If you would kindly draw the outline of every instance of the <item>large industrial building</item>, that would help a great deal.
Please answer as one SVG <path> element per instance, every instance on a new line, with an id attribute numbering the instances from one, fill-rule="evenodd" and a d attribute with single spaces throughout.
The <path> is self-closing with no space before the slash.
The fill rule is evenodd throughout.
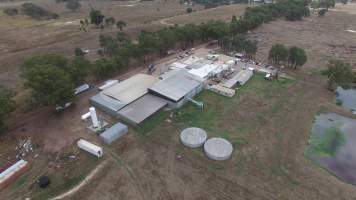
<path id="1" fill-rule="evenodd" d="M 157 77 L 145 74 L 138 74 L 125 80 L 106 89 L 94 96 L 90 98 L 90 103 L 94 106 L 98 108 L 108 114 L 114 117 L 119 118 L 127 122 L 135 125 L 140 123 L 151 115 L 159 110 L 164 107 L 167 103 L 159 98 L 154 97 L 148 93 L 148 88 L 158 81 Z"/>
<path id="2" fill-rule="evenodd" d="M 206 84 L 210 90 L 225 96 L 232 97 L 235 93 L 233 86 L 237 84 L 242 85 L 252 76 L 253 72 L 250 70 L 242 70 L 247 66 L 240 66 L 244 64 L 238 62 L 231 57 L 223 56 L 221 60 L 218 60 L 218 55 L 213 55 L 209 54 L 207 58 L 203 58 L 192 56 L 184 60 L 174 62 L 169 65 L 169 70 L 157 77 L 152 75 L 142 74 L 138 74 L 104 89 L 96 95 L 90 98 L 90 103 L 97 108 L 114 117 L 122 120 L 133 125 L 138 125 L 155 113 L 167 105 L 171 108 L 178 108 L 188 101 L 193 101 L 192 98 L 202 90 Z M 220 77 L 221 83 L 210 85 L 209 80 L 214 77 Z M 224 75 L 229 74 L 229 77 Z"/>

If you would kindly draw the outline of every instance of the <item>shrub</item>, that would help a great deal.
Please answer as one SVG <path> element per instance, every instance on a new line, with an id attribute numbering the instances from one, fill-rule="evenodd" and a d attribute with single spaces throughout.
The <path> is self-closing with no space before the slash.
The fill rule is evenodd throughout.
<path id="1" fill-rule="evenodd" d="M 189 6 L 186 10 L 187 13 L 192 13 L 193 9 L 190 7 Z"/>
<path id="2" fill-rule="evenodd" d="M 18 14 L 18 9 L 16 8 L 7 8 L 3 10 L 4 13 L 9 16 L 13 16 Z"/>
<path id="3" fill-rule="evenodd" d="M 322 17 L 323 15 L 324 17 L 327 11 L 327 9 L 320 9 L 318 13 L 318 16 Z"/>

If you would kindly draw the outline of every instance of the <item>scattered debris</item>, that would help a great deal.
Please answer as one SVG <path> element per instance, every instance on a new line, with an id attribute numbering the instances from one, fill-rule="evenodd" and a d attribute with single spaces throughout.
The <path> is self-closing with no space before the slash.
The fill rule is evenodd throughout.
<path id="1" fill-rule="evenodd" d="M 33 148 L 32 142 L 30 138 L 29 138 L 22 140 L 21 138 L 18 143 L 18 144 L 15 149 L 16 153 L 16 158 L 19 159 L 23 158 L 24 157 L 28 154 L 33 152 L 34 149 Z"/>
<path id="2" fill-rule="evenodd" d="M 351 29 L 349 29 L 345 31 L 352 33 L 356 33 L 356 31 Z"/>

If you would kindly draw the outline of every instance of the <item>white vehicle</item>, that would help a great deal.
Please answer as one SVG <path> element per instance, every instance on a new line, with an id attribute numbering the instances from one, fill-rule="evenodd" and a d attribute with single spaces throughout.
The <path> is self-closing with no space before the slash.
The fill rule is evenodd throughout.
<path id="1" fill-rule="evenodd" d="M 75 87 L 74 95 L 78 95 L 82 93 L 91 89 L 92 88 L 94 87 L 88 84 L 84 84 L 80 86 L 76 88 Z"/>
<path id="2" fill-rule="evenodd" d="M 56 105 L 56 108 L 55 108 L 57 112 L 59 112 L 63 111 L 68 108 L 74 105 L 74 102 L 69 102 L 65 104 L 63 105 L 65 106 Z"/>

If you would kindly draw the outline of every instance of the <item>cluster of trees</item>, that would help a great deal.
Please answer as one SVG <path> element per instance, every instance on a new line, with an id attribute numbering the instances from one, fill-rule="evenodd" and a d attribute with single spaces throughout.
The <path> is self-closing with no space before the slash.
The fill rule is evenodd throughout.
<path id="1" fill-rule="evenodd" d="M 316 8 L 317 10 L 318 8 L 318 15 L 320 16 L 324 16 L 327 12 L 329 8 L 335 7 L 335 0 L 315 0 L 311 2 L 311 6 L 313 9 L 314 12 Z"/>
<path id="2" fill-rule="evenodd" d="M 89 61 L 80 56 L 76 56 L 70 60 L 62 56 L 53 54 L 48 54 L 44 55 L 34 56 L 26 59 L 21 67 L 21 76 L 24 80 L 24 86 L 30 89 L 33 97 L 37 103 L 44 105 L 58 105 L 63 106 L 64 104 L 74 100 L 74 89 L 78 84 L 82 83 L 89 72 L 91 64 Z"/>
<path id="3" fill-rule="evenodd" d="M 6 8 L 2 11 L 7 15 L 10 16 L 14 16 L 18 14 L 19 12 L 17 8 Z"/>
<path id="4" fill-rule="evenodd" d="M 24 14 L 29 16 L 35 19 L 55 19 L 59 17 L 58 14 L 48 11 L 41 7 L 33 3 L 26 3 L 22 4 L 22 11 Z"/>
<path id="5" fill-rule="evenodd" d="M 247 56 L 252 57 L 254 56 L 257 51 L 257 41 L 252 41 L 247 39 L 245 35 L 239 34 L 231 36 L 226 36 L 222 38 L 219 40 L 219 44 L 224 51 L 225 53 L 230 52 L 242 52 L 246 54 Z"/>
<path id="6" fill-rule="evenodd" d="M 328 89 L 333 91 L 339 86 L 346 88 L 350 86 L 353 82 L 356 82 L 356 75 L 352 70 L 352 69 L 351 65 L 340 60 L 330 60 L 327 65 L 327 69 L 322 72 L 322 74 L 327 76 L 328 78 Z"/>
<path id="7" fill-rule="evenodd" d="M 0 85 L 0 133 L 1 133 L 5 130 L 5 126 L 4 121 L 6 116 L 15 109 L 15 103 L 13 99 L 12 99 L 14 95 L 14 92 Z"/>
<path id="8" fill-rule="evenodd" d="M 232 2 L 228 0 L 193 0 L 193 2 L 199 4 L 204 5 L 204 7 L 205 9 L 212 8 L 222 5 L 228 5 Z M 235 3 L 234 1 L 233 3 Z"/>
<path id="9" fill-rule="evenodd" d="M 282 64 L 286 64 L 286 65 L 295 69 L 299 66 L 300 66 L 304 65 L 307 61 L 307 57 L 305 52 L 304 49 L 298 47 L 292 46 L 294 47 L 288 48 L 282 44 L 277 44 L 273 45 L 269 52 L 269 61 L 273 63 L 278 65 Z"/>
<path id="10" fill-rule="evenodd" d="M 116 21 L 115 18 L 111 17 L 107 17 L 106 19 L 105 15 L 102 14 L 100 10 L 92 9 L 89 15 L 90 19 L 90 23 L 95 25 L 97 26 L 101 26 L 99 27 L 104 28 L 104 21 L 106 26 L 111 26 L 115 24 L 117 28 L 118 28 L 121 32 L 126 25 L 126 22 L 120 20 Z"/>

